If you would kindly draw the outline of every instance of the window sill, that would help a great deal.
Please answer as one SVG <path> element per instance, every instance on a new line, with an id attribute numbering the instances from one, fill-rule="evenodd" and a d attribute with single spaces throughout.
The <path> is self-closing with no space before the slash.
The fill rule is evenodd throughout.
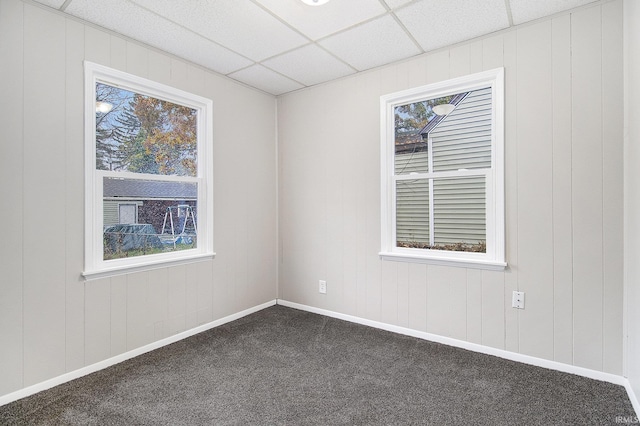
<path id="1" fill-rule="evenodd" d="M 429 264 L 445 266 L 468 268 L 497 271 L 503 271 L 507 266 L 507 262 L 499 262 L 476 259 L 457 259 L 432 256 L 421 256 L 409 254 L 388 252 L 380 252 L 379 255 L 382 260 Z"/>
<path id="2" fill-rule="evenodd" d="M 213 259 L 215 257 L 215 253 L 206 253 L 186 257 L 182 257 L 178 259 L 167 260 L 163 260 L 152 262 L 146 262 L 142 264 L 137 264 L 108 268 L 92 271 L 85 271 L 80 274 L 84 277 L 85 281 L 89 281 L 121 275 L 157 269 L 167 268 L 168 267 L 199 262 Z"/>

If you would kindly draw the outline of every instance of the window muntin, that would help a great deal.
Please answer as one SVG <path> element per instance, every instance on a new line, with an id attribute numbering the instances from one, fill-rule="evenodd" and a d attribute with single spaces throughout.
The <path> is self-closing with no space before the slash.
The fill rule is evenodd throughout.
<path id="1" fill-rule="evenodd" d="M 212 186 L 211 151 L 211 101 L 167 86 L 91 63 L 85 63 L 87 161 L 86 166 L 86 261 L 84 276 L 89 277 L 125 269 L 139 269 L 173 262 L 213 256 L 212 243 L 212 197 L 206 190 Z M 129 206 L 128 213 L 122 216 L 120 206 Z M 122 217 L 133 223 L 122 223 Z"/>
<path id="2" fill-rule="evenodd" d="M 503 152 L 503 70 L 499 69 L 381 97 L 382 147 L 382 256 L 411 258 L 438 263 L 458 262 L 467 266 L 504 267 L 504 213 Z M 448 104 L 449 110 L 441 111 L 437 105 Z"/>

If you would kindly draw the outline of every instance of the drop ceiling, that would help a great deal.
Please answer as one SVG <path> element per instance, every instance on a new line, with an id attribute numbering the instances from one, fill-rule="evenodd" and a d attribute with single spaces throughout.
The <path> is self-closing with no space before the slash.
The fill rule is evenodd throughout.
<path id="1" fill-rule="evenodd" d="M 278 95 L 328 81 L 407 58 L 586 4 L 595 0 L 332 0 L 321 6 L 310 6 L 296 0 L 36 0 L 45 5 L 163 50 L 271 94 Z"/>

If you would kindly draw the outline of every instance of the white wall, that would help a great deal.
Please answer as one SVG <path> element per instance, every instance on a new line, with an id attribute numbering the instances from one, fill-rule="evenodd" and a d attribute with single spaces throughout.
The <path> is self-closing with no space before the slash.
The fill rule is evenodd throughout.
<path id="1" fill-rule="evenodd" d="M 2 208 L 0 303 L 0 392 L 1 396 L 271 300 L 276 298 L 276 186 L 275 99 L 165 54 L 34 5 L 16 0 L 0 0 L 0 189 Z M 83 92 L 83 60 L 88 60 L 146 77 L 214 100 L 215 248 L 218 256 L 211 261 L 87 282 L 79 277 L 83 267 L 83 193 L 84 189 Z"/>
<path id="2" fill-rule="evenodd" d="M 640 264 L 638 260 L 640 256 L 640 166 L 640 122 L 640 83 L 638 79 L 640 72 L 640 3 L 632 0 L 625 0 L 624 4 L 625 68 L 625 248 L 625 280 L 626 288 L 627 330 L 628 336 L 626 357 L 627 375 L 637 399 L 640 395 L 640 308 Z"/>
<path id="3" fill-rule="evenodd" d="M 402 62 L 280 97 L 278 108 L 279 156 L 280 298 L 297 303 L 618 375 L 622 374 L 623 240 L 623 101 L 622 0 L 595 5 Z M 501 66 L 506 68 L 506 203 L 508 271 L 498 272 L 379 260 L 380 234 L 379 97 L 383 94 Z M 521 311 L 510 308 L 511 294 L 515 289 L 526 292 L 526 309 Z M 318 294 L 318 279 L 327 279 L 327 295 Z"/>

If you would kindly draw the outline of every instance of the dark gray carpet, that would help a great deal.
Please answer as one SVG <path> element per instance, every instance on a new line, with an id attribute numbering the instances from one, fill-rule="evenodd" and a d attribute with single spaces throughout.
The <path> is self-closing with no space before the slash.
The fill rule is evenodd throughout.
<path id="1" fill-rule="evenodd" d="M 236 321 L 0 408 L 0 424 L 87 425 L 277 425 L 373 425 L 420 424 L 443 425 L 591 425 L 620 424 L 620 417 L 636 416 L 623 387 L 446 346 L 279 306 L 275 306 Z"/>

